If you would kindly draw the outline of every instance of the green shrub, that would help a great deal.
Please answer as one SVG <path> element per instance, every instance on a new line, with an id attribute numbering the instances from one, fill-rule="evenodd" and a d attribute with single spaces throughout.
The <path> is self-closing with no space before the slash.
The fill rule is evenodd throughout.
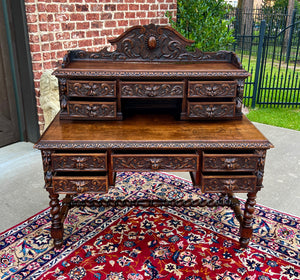
<path id="1" fill-rule="evenodd" d="M 228 12 L 228 6 L 224 0 L 177 0 L 178 12 L 177 22 L 172 19 L 172 15 L 169 11 L 166 14 L 172 27 L 182 34 L 186 38 L 195 41 L 193 48 L 197 48 L 203 51 L 211 51 L 226 50 L 230 44 L 234 43 L 233 31 L 229 29 L 229 26 L 234 19 L 225 19 Z"/>

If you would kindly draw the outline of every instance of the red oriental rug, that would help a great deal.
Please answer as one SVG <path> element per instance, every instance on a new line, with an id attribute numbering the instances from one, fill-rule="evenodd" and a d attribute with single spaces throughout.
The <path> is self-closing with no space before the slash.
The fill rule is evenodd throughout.
<path id="1" fill-rule="evenodd" d="M 0 239 L 0 279 L 76 279 L 122 280 L 163 279 L 173 280 L 230 279 L 264 280 L 271 279 L 300 279 L 300 258 L 299 254 L 300 234 L 300 219 L 259 205 L 256 208 L 254 237 L 247 250 L 240 250 L 238 242 L 239 237 L 238 224 L 230 209 L 224 208 L 118 208 L 75 208 L 70 211 L 65 223 L 65 246 L 60 250 L 54 250 L 51 242 L 49 208 L 15 227 L 1 234 Z M 135 199 L 152 198 L 187 199 L 202 196 L 199 190 L 193 189 L 191 183 L 182 179 L 161 173 L 119 173 L 116 186 L 106 195 L 118 199 L 126 198 Z"/>

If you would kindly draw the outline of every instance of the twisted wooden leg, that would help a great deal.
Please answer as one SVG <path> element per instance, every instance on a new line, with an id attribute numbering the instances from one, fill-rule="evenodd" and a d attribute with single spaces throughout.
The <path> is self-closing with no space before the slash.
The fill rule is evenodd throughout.
<path id="1" fill-rule="evenodd" d="M 240 227 L 240 245 L 243 249 L 247 247 L 252 236 L 253 228 L 252 230 L 253 218 L 253 214 L 255 209 L 254 207 L 256 203 L 256 193 L 258 192 L 249 192 L 247 196 L 248 198 L 245 205 L 244 215 L 243 220 Z"/>
<path id="2" fill-rule="evenodd" d="M 61 208 L 59 202 L 59 195 L 55 193 L 54 193 L 52 189 L 48 189 L 49 194 L 50 202 L 49 204 L 51 208 L 50 213 L 52 218 L 51 235 L 54 241 L 54 247 L 58 249 L 62 247 L 63 243 L 63 225 L 62 221 Z"/>

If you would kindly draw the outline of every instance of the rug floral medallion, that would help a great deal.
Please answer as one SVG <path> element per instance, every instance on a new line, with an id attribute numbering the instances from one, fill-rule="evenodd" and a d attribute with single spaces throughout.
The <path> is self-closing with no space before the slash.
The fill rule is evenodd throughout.
<path id="1" fill-rule="evenodd" d="M 300 279 L 300 219 L 257 204 L 254 223 L 254 236 L 247 249 L 241 250 L 239 246 L 239 224 L 231 210 L 225 207 L 209 208 L 168 208 L 164 207 L 154 208 L 72 208 L 64 224 L 65 231 L 63 248 L 59 250 L 53 249 L 50 233 L 50 219 L 49 208 L 15 227 L 1 234 L 0 239 L 0 279 L 75 279 L 124 280 L 163 279 L 202 280 L 206 279 L 239 280 Z M 206 197 L 212 197 L 216 195 L 201 194 L 200 190 L 193 188 L 191 182 L 163 173 L 128 173 L 118 173 L 116 186 L 110 190 L 108 194 L 96 198 L 133 199 L 158 198 L 177 199 L 194 199 Z M 77 199 L 83 199 L 86 194 Z"/>

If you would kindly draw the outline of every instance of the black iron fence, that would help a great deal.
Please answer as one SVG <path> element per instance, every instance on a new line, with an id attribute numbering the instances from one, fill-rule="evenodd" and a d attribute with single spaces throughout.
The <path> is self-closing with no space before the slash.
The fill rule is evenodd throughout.
<path id="1" fill-rule="evenodd" d="M 275 14 L 260 10 L 254 10 L 246 13 L 242 13 L 238 10 L 234 10 L 230 16 L 235 16 L 234 24 L 229 28 L 234 28 L 234 34 L 236 41 L 231 47 L 231 50 L 235 51 L 240 58 L 244 68 L 250 72 L 252 76 L 246 80 L 244 95 L 244 103 L 246 106 L 275 107 L 291 107 L 300 108 L 300 55 L 299 51 L 300 47 L 300 16 L 295 11 L 290 15 L 284 12 Z"/>

